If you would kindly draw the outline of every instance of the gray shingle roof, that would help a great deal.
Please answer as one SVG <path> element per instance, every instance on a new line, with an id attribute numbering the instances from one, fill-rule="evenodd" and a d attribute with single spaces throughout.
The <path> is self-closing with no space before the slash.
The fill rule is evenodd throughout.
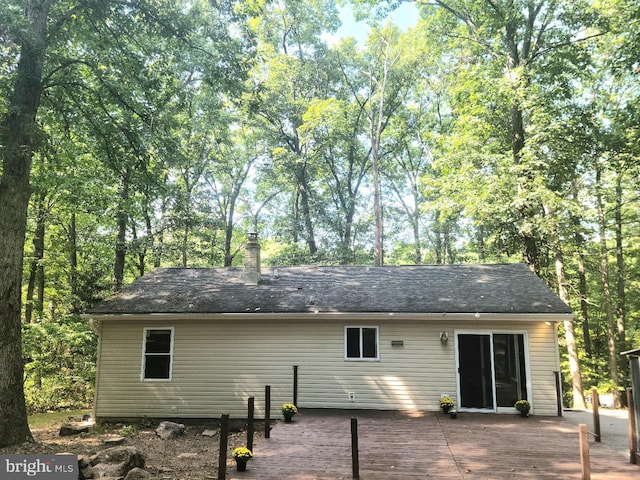
<path id="1" fill-rule="evenodd" d="M 118 293 L 106 299 L 89 312 L 94 314 L 139 313 L 297 313 L 301 312 L 386 313 L 522 313 L 571 314 L 571 309 L 523 264 L 510 264 L 482 265 L 410 266 L 330 266 L 292 267 L 272 269 L 263 267 L 260 285 L 246 285 L 243 268 L 171 268 L 157 269 L 138 279 Z"/>

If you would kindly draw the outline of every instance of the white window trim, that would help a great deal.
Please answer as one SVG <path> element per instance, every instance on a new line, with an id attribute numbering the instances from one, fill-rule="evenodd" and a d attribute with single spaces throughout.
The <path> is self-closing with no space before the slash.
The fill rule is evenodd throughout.
<path id="1" fill-rule="evenodd" d="M 380 361 L 380 351 L 379 330 L 379 326 L 365 325 L 348 325 L 344 327 L 344 361 L 365 362 L 371 362 Z M 363 341 L 362 329 L 366 328 L 375 329 L 376 335 L 376 357 L 362 357 L 363 347 L 362 343 Z M 357 357 L 348 357 L 347 352 L 347 330 L 351 328 L 356 328 L 360 330 L 359 340 L 360 342 L 360 350 L 361 356 L 356 358 Z"/>
<path id="2" fill-rule="evenodd" d="M 175 336 L 174 327 L 143 327 L 142 346 L 141 371 L 141 382 L 168 382 L 172 381 L 173 367 L 174 341 Z M 145 378 L 145 360 L 147 355 L 146 350 L 146 338 L 148 330 L 170 330 L 170 349 L 169 354 L 170 358 L 169 367 L 169 377 L 160 379 L 156 378 Z M 165 353 L 156 355 L 167 355 Z M 152 356 L 155 354 L 148 354 Z"/>

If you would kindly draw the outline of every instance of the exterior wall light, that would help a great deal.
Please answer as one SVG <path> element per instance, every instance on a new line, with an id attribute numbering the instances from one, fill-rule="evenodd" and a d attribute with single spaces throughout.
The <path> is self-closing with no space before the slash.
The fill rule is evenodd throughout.
<path id="1" fill-rule="evenodd" d="M 446 331 L 442 331 L 444 332 L 440 332 L 440 340 L 442 344 L 442 345 L 446 345 L 448 341 L 448 335 Z"/>

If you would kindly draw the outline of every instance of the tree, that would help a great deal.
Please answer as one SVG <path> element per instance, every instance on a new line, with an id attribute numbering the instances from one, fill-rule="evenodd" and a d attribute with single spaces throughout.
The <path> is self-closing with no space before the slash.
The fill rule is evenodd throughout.
<path id="1" fill-rule="evenodd" d="M 23 386 L 23 366 L 21 340 L 21 287 L 23 256 L 26 228 L 27 211 L 30 195 L 30 175 L 33 152 L 37 147 L 37 127 L 36 118 L 43 90 L 43 70 L 48 44 L 48 23 L 52 0 L 28 1 L 24 6 L 24 18 L 19 18 L 15 11 L 6 6 L 1 16 L 16 23 L 5 26 L 20 49 L 20 59 L 16 69 L 13 89 L 0 133 L 0 143 L 3 169 L 0 184 L 0 231 L 4 232 L 0 239 L 0 396 L 3 400 L 0 405 L 0 446 L 7 446 L 31 440 L 31 435 L 28 425 Z"/>

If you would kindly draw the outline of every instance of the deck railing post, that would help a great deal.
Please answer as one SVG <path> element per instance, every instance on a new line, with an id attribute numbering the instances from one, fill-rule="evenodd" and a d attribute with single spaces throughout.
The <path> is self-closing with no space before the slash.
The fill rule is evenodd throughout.
<path id="1" fill-rule="evenodd" d="M 271 394 L 271 389 L 270 385 L 265 385 L 265 423 L 264 438 L 270 438 L 270 428 L 271 430 L 270 423 L 271 423 L 270 418 Z"/>
<path id="2" fill-rule="evenodd" d="M 357 480 L 360 478 L 359 473 L 359 463 L 358 440 L 358 435 L 357 418 L 351 418 L 351 434 L 352 456 L 352 479 Z"/>
<path id="3" fill-rule="evenodd" d="M 293 403 L 297 408 L 298 398 L 298 366 L 296 365 L 294 366 L 293 367 Z"/>
<path id="4" fill-rule="evenodd" d="M 634 395 L 633 388 L 627 386 L 626 391 L 627 396 L 628 424 L 630 463 L 633 464 L 637 464 L 638 460 L 637 455 L 638 448 L 637 437 L 637 428 L 634 407 Z"/>
<path id="5" fill-rule="evenodd" d="M 248 422 L 247 429 L 247 448 L 253 452 L 254 427 L 254 421 L 255 401 L 255 397 L 250 397 L 248 400 L 248 413 L 247 418 Z"/>
<path id="6" fill-rule="evenodd" d="M 220 430 L 219 447 L 218 472 L 217 480 L 226 480 L 226 472 L 227 452 L 228 444 L 229 422 L 229 414 L 223 414 L 221 418 Z"/>
<path id="7" fill-rule="evenodd" d="M 580 424 L 579 427 L 580 454 L 582 471 L 582 480 L 590 480 L 591 478 L 590 460 L 589 456 L 588 435 L 588 430 L 586 424 Z"/>
<path id="8" fill-rule="evenodd" d="M 592 408 L 593 414 L 594 432 L 595 442 L 601 442 L 600 416 L 599 415 L 599 396 L 596 388 L 592 388 Z"/>

